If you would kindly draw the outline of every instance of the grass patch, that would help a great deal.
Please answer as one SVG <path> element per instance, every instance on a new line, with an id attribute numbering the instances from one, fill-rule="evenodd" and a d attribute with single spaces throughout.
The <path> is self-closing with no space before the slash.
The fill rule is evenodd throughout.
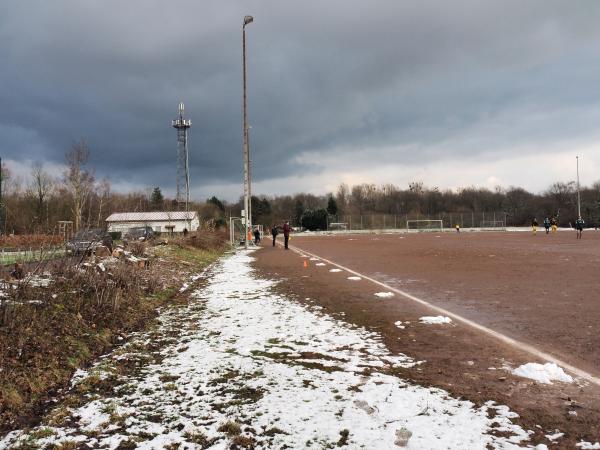
<path id="1" fill-rule="evenodd" d="M 348 444 L 349 436 L 349 430 L 347 429 L 343 429 L 345 430 L 340 431 L 340 438 L 337 443 L 337 446 L 340 447 L 344 446 Z"/>
<path id="2" fill-rule="evenodd" d="M 232 440 L 232 447 L 230 448 L 237 448 L 234 446 L 237 446 L 243 448 L 250 449 L 254 448 L 255 442 L 253 438 L 245 436 L 237 435 L 239 436 L 235 436 Z"/>
<path id="3" fill-rule="evenodd" d="M 261 434 L 264 436 L 273 437 L 278 434 L 288 435 L 290 434 L 276 427 L 273 427 L 266 430 Z"/>
<path id="4" fill-rule="evenodd" d="M 219 439 L 215 438 L 208 438 L 205 434 L 200 431 L 193 432 L 186 432 L 183 437 L 189 442 L 199 445 L 201 449 L 207 449 L 213 446 L 213 444 Z"/>
<path id="5" fill-rule="evenodd" d="M 241 434 L 241 425 L 234 421 L 227 421 L 219 426 L 217 430 L 217 431 L 222 432 L 226 434 L 231 437 L 232 436 L 236 436 Z"/>

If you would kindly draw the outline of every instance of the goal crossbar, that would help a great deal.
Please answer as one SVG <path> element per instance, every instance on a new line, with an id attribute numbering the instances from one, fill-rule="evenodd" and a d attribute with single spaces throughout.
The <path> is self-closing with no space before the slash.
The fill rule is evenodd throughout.
<path id="1" fill-rule="evenodd" d="M 406 226 L 407 230 L 426 231 L 443 231 L 443 220 L 425 219 L 418 220 L 406 220 Z"/>
<path id="2" fill-rule="evenodd" d="M 481 229 L 498 230 L 504 230 L 506 229 L 506 225 L 504 220 L 491 220 L 489 221 L 481 221 L 480 226 Z"/>

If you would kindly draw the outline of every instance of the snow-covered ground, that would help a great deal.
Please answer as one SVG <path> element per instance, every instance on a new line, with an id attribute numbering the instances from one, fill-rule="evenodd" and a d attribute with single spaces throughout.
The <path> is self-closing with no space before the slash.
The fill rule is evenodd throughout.
<path id="1" fill-rule="evenodd" d="M 163 312 L 159 330 L 138 334 L 127 344 L 108 355 L 87 372 L 79 371 L 73 379 L 74 388 L 91 378 L 120 377 L 116 387 L 100 395 L 90 394 L 83 406 L 69 409 L 61 427 L 44 425 L 27 434 L 13 432 L 0 441 L 0 449 L 14 448 L 21 441 L 38 447 L 68 441 L 86 442 L 93 448 L 124 448 L 161 449 L 178 443 L 180 449 L 204 448 L 227 449 L 233 441 L 242 448 L 252 445 L 258 448 L 333 448 L 338 447 L 386 450 L 405 446 L 411 449 L 466 448 L 472 449 L 515 448 L 527 444 L 529 433 L 511 422 L 516 415 L 503 406 L 488 403 L 481 407 L 453 398 L 445 391 L 411 384 L 393 375 L 398 368 L 410 368 L 420 363 L 404 355 L 391 355 L 377 334 L 352 326 L 325 314 L 318 308 L 306 307 L 273 292 L 274 281 L 260 279 L 250 267 L 251 253 L 239 252 L 220 261 L 206 273 L 206 285 L 192 294 L 190 304 Z M 124 360 L 139 361 L 144 359 L 143 350 L 159 336 L 169 337 L 157 351 L 161 356 L 132 374 L 121 374 L 110 368 Z"/>

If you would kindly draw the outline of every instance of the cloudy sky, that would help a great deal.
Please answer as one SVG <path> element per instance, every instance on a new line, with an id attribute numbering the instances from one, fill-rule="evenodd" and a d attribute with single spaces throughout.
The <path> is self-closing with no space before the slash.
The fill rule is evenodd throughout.
<path id="1" fill-rule="evenodd" d="M 202 199 L 212 195 L 234 200 L 242 193 L 241 27 L 244 14 L 252 14 L 256 20 L 247 27 L 251 142 L 255 193 L 333 192 L 339 183 L 393 183 L 403 188 L 416 179 L 438 187 L 517 185 L 539 193 L 553 182 L 575 179 L 575 155 L 580 155 L 582 184 L 590 184 L 600 178 L 600 1 L 504 0 L 410 1 L 348 0 L 256 1 L 72 0 L 12 0 L 0 2 L 0 155 L 13 171 L 25 177 L 32 162 L 41 161 L 53 173 L 60 173 L 65 152 L 73 141 L 86 138 L 92 152 L 91 163 L 98 178 L 108 176 L 115 190 L 125 191 L 158 185 L 171 196 L 175 189 L 176 134 L 170 125 L 182 100 L 193 126 L 190 132 L 190 164 L 193 198 Z"/>

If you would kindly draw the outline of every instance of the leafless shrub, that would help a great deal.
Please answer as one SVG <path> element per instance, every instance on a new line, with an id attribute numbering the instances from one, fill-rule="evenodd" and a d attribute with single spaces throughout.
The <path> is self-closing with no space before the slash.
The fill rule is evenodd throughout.
<path id="1" fill-rule="evenodd" d="M 213 251 L 218 251 L 222 250 L 226 247 L 229 238 L 227 232 L 224 230 L 211 231 L 207 230 L 198 230 L 184 239 L 183 239 L 182 243 L 202 250 Z"/>
<path id="2" fill-rule="evenodd" d="M 129 243 L 128 247 L 129 251 L 131 251 L 134 256 L 136 256 L 140 257 L 145 255 L 146 251 L 146 246 L 145 242 L 139 241 L 134 241 L 130 243 Z"/>

